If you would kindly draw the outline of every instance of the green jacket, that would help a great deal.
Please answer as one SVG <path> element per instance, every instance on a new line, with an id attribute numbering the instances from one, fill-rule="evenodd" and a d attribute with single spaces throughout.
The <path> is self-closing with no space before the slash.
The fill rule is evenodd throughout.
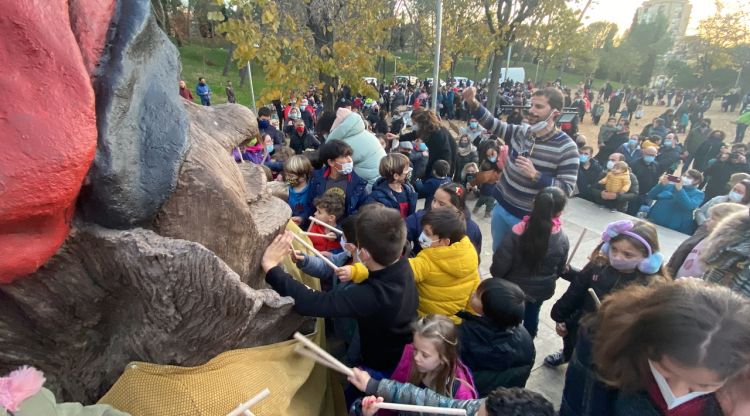
<path id="1" fill-rule="evenodd" d="M 741 124 L 750 125 L 750 111 L 745 111 L 737 120 L 737 124 Z"/>
<path id="2" fill-rule="evenodd" d="M 371 132 L 366 130 L 364 122 L 360 115 L 356 112 L 352 112 L 345 118 L 343 122 L 330 132 L 327 141 L 334 140 L 341 140 L 350 145 L 353 150 L 353 155 L 354 171 L 371 186 L 372 186 L 379 177 L 379 170 L 380 160 L 387 155 L 377 139 Z"/>
<path id="3" fill-rule="evenodd" d="M 130 416 L 129 414 L 114 409 L 108 405 L 100 405 L 84 406 L 78 403 L 65 403 L 57 404 L 53 393 L 46 388 L 42 388 L 37 394 L 24 400 L 21 405 L 19 410 L 13 413 L 14 416 Z M 0 416 L 9 416 L 9 414 L 4 408 L 0 407 Z"/>

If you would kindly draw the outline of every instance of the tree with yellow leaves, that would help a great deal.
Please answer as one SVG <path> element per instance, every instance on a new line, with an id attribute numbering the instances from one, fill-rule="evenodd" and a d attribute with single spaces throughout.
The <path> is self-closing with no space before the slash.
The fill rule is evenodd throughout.
<path id="1" fill-rule="evenodd" d="M 222 24 L 219 30 L 226 33 L 227 39 L 235 45 L 233 58 L 240 67 L 254 60 L 262 63 L 268 86 L 258 101 L 267 102 L 282 98 L 287 94 L 307 91 L 310 86 L 315 86 L 322 92 L 325 105 L 329 108 L 333 107 L 337 90 L 342 85 L 347 85 L 370 96 L 377 96 L 375 91 L 361 80 L 362 76 L 374 73 L 378 58 L 389 56 L 386 46 L 389 42 L 391 30 L 396 24 L 392 1 L 386 0 L 229 0 L 230 6 L 238 10 L 237 17 Z"/>

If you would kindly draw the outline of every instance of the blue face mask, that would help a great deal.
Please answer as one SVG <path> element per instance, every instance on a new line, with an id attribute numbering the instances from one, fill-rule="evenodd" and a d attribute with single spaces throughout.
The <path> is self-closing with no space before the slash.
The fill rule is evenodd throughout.
<path id="1" fill-rule="evenodd" d="M 634 139 L 630 139 L 628 143 L 631 147 L 635 147 L 638 143 L 638 141 Z"/>
<path id="2" fill-rule="evenodd" d="M 265 147 L 267 152 L 270 153 L 272 153 L 274 150 L 274 145 L 266 145 Z"/>
<path id="3" fill-rule="evenodd" d="M 655 161 L 655 157 L 653 156 L 644 156 L 643 158 L 644 162 L 649 163 L 653 163 Z"/>
<path id="4" fill-rule="evenodd" d="M 420 143 L 418 148 L 420 152 L 421 151 L 426 151 L 427 149 L 427 148 L 426 144 L 422 143 Z"/>
<path id="5" fill-rule="evenodd" d="M 471 122 L 470 121 L 469 126 L 472 129 L 476 129 L 478 127 L 478 123 L 476 122 Z"/>
<path id="6" fill-rule="evenodd" d="M 666 147 L 672 147 L 673 143 L 673 142 L 669 140 L 665 140 L 663 143 L 663 146 Z"/>
<path id="7" fill-rule="evenodd" d="M 492 163 L 496 163 L 497 161 L 497 157 L 490 157 L 489 156 L 488 161 Z"/>
<path id="8" fill-rule="evenodd" d="M 269 127 L 270 123 L 270 121 L 265 119 L 261 119 L 260 121 L 259 119 L 259 126 L 261 129 L 265 129 L 265 128 Z"/>
<path id="9" fill-rule="evenodd" d="M 589 155 L 580 155 L 579 158 L 581 163 L 587 163 L 589 161 L 590 157 Z"/>

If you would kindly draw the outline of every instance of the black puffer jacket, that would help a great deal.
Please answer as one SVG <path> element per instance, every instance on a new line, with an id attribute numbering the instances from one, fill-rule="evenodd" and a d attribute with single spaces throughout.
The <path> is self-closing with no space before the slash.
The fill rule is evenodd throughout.
<path id="1" fill-rule="evenodd" d="M 524 387 L 533 366 L 536 352 L 532 338 L 523 326 L 501 329 L 496 326 L 487 318 L 462 311 L 456 314 L 463 320 L 459 328 L 459 340 L 461 361 L 472 370 L 477 391 L 480 397 L 484 397 L 491 391 L 498 387 Z"/>
<path id="2" fill-rule="evenodd" d="M 589 263 L 576 277 L 563 295 L 554 305 L 551 311 L 551 317 L 555 322 L 564 323 L 569 326 L 575 326 L 584 314 L 596 311 L 596 306 L 587 289 L 592 288 L 600 300 L 604 300 L 605 296 L 630 284 L 639 284 L 646 285 L 658 279 L 667 280 L 658 275 L 644 275 L 639 272 L 623 273 L 608 265 L 600 266 Z"/>
<path id="3" fill-rule="evenodd" d="M 538 268 L 534 270 L 530 270 L 523 260 L 524 253 L 521 252 L 520 243 L 520 236 L 514 232 L 507 233 L 500 246 L 495 252 L 490 270 L 493 277 L 506 279 L 518 285 L 524 292 L 528 296 L 536 302 L 541 302 L 552 297 L 554 293 L 556 281 L 559 276 L 564 270 L 569 248 L 569 241 L 565 233 L 561 229 L 558 233 L 551 233 L 547 252 Z"/>

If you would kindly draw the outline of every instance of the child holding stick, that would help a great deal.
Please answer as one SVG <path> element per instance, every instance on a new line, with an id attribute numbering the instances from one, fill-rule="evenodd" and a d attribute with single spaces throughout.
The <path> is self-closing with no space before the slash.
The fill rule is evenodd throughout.
<path id="1" fill-rule="evenodd" d="M 669 281 L 668 274 L 664 266 L 663 256 L 660 252 L 657 231 L 651 223 L 639 221 L 622 220 L 609 224 L 602 235 L 602 241 L 595 251 L 592 259 L 573 280 L 568 289 L 552 308 L 551 317 L 556 323 L 556 331 L 564 340 L 564 350 L 547 356 L 544 361 L 546 365 L 556 367 L 570 360 L 575 346 L 580 318 L 596 310 L 595 302 L 588 292 L 590 287 L 603 302 L 609 294 L 632 284 L 645 285 L 661 281 Z"/>
<path id="2" fill-rule="evenodd" d="M 389 376 L 399 361 L 404 346 L 412 340 L 411 324 L 416 317 L 418 300 L 412 272 L 407 260 L 401 257 L 406 237 L 405 225 L 398 211 L 374 205 L 367 213 L 356 218 L 356 233 L 355 254 L 370 272 L 370 278 L 362 284 L 354 285 L 346 291 L 336 290 L 328 292 L 314 291 L 297 281 L 278 266 L 282 259 L 291 253 L 292 233 L 278 235 L 265 252 L 260 265 L 266 273 L 266 282 L 282 296 L 290 296 L 295 300 L 294 309 L 300 315 L 318 317 L 351 317 L 357 320 L 361 343 L 362 365 L 380 378 Z"/>
<path id="3" fill-rule="evenodd" d="M 408 382 L 414 385 L 427 387 L 442 395 L 458 399 L 475 399 L 477 396 L 470 370 L 460 360 L 458 354 L 458 339 L 456 326 L 450 319 L 441 315 L 428 315 L 418 319 L 414 325 L 413 342 L 405 347 L 400 361 L 391 377 L 395 381 Z"/>
<path id="4" fill-rule="evenodd" d="M 344 198 L 339 193 L 331 192 L 326 192 L 314 200 L 315 210 L 314 218 L 324 223 L 312 222 L 308 229 L 308 235 L 315 248 L 321 252 L 336 253 L 341 252 L 341 246 L 338 240 L 339 236 L 323 225 L 323 223 L 335 228 L 338 220 L 344 215 Z"/>
<path id="5" fill-rule="evenodd" d="M 552 416 L 556 413 L 551 403 L 540 394 L 532 391 L 520 388 L 499 388 L 492 391 L 485 399 L 458 400 L 447 397 L 428 389 L 387 379 L 375 380 L 365 372 L 355 368 L 354 373 L 348 380 L 361 391 L 369 395 L 360 402 L 355 403 L 350 410 L 350 416 L 373 416 L 378 414 L 377 404 L 384 401 L 425 406 L 430 406 L 451 409 L 465 409 L 468 416 L 505 416 L 512 415 L 535 416 Z M 410 413 L 401 413 L 405 416 Z"/>

